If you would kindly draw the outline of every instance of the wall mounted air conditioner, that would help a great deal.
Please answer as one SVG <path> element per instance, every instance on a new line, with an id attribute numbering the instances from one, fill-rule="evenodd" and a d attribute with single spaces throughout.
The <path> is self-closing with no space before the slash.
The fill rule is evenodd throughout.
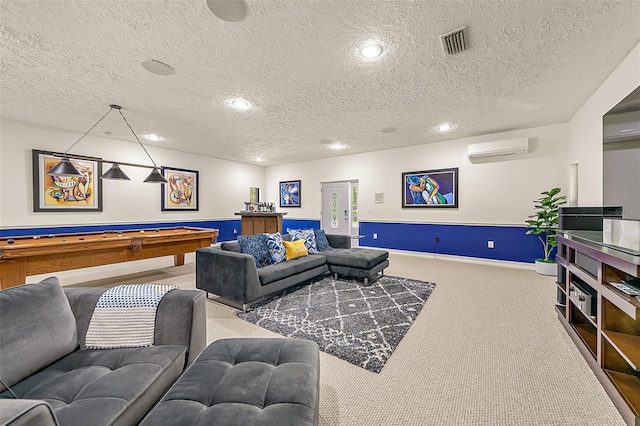
<path id="1" fill-rule="evenodd" d="M 483 143 L 472 144 L 468 145 L 468 158 L 471 159 L 522 154 L 528 152 L 529 139 L 526 137 L 512 139 L 502 140 Z"/>

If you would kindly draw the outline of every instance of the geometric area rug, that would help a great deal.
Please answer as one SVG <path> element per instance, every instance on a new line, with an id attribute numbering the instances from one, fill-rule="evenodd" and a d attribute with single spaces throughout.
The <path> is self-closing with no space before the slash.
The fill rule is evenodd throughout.
<path id="1" fill-rule="evenodd" d="M 336 280 L 330 276 L 312 281 L 309 285 L 290 290 L 284 294 L 265 301 L 246 314 L 238 310 L 237 317 L 289 338 L 314 340 L 322 351 L 374 372 L 379 373 L 388 359 L 412 324 L 434 288 L 436 284 L 412 279 L 384 275 L 367 287 L 360 281 L 345 278 Z"/>

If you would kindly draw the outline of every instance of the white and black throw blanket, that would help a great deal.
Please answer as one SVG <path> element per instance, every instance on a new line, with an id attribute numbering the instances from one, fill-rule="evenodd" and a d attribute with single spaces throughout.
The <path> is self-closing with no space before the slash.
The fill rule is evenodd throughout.
<path id="1" fill-rule="evenodd" d="M 154 341 L 156 310 L 161 300 L 166 293 L 177 288 L 177 286 L 153 284 L 133 284 L 113 287 L 102 294 L 97 303 L 88 328 L 85 345 L 85 349 L 104 349 L 152 346 Z"/>
<path id="2" fill-rule="evenodd" d="M 266 302 L 248 313 L 236 312 L 238 317 L 284 336 L 315 341 L 323 351 L 373 372 L 379 373 L 415 319 L 435 287 L 434 283 L 384 275 L 369 286 L 363 286 L 362 281 L 325 278 Z"/>

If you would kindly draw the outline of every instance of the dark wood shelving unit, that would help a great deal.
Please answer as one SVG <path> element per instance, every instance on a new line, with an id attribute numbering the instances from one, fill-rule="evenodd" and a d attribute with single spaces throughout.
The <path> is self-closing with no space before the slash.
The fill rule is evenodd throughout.
<path id="1" fill-rule="evenodd" d="M 627 374 L 616 371 L 605 369 L 605 372 L 628 406 L 633 414 L 636 418 L 635 423 L 636 425 L 640 424 L 637 417 L 640 417 L 640 378 L 634 375 Z"/>
<path id="2" fill-rule="evenodd" d="M 609 284 L 640 277 L 640 256 L 635 256 L 606 247 L 600 244 L 573 237 L 570 233 L 560 233 L 557 237 L 560 254 L 556 256 L 559 265 L 558 282 L 558 299 L 556 303 L 556 311 L 561 322 L 589 364 L 625 420 L 630 426 L 640 426 L 640 301 Z M 587 290 L 591 297 L 591 306 L 596 303 L 595 316 L 592 311 L 582 312 L 591 309 L 575 297 L 585 293 L 575 293 L 574 286 Z M 567 302 L 562 304 L 563 294 Z"/>
<path id="3" fill-rule="evenodd" d="M 629 364 L 631 368 L 637 372 L 640 372 L 640 336 L 606 330 L 603 330 L 603 334 L 607 339 L 611 345 L 625 360 Z"/>
<path id="4" fill-rule="evenodd" d="M 594 357 L 596 357 L 597 345 L 597 330 L 592 326 L 588 324 L 584 323 L 573 323 L 572 326 L 578 335 L 586 345 L 587 348 Z"/>

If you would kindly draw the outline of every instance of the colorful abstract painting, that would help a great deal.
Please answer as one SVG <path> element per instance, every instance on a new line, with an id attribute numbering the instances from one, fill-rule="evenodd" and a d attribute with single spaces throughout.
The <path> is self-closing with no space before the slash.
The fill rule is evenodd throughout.
<path id="1" fill-rule="evenodd" d="M 413 207 L 458 208 L 458 168 L 443 169 L 409 172 L 402 173 L 402 208 Z"/>
<path id="2" fill-rule="evenodd" d="M 161 171 L 167 182 L 162 184 L 161 211 L 178 210 L 198 211 L 199 187 L 198 171 L 165 167 Z"/>
<path id="3" fill-rule="evenodd" d="M 60 153 L 36 150 L 32 150 L 33 184 L 33 212 L 43 212 L 64 211 L 68 212 L 81 211 L 102 211 L 102 205 L 101 158 L 84 157 L 81 159 L 69 158 L 71 162 L 83 175 L 71 177 L 46 175 L 48 171 L 61 161 L 64 155 Z"/>
<path id="4" fill-rule="evenodd" d="M 280 182 L 280 207 L 301 207 L 301 183 L 300 179 L 295 181 L 290 181 Z"/>

